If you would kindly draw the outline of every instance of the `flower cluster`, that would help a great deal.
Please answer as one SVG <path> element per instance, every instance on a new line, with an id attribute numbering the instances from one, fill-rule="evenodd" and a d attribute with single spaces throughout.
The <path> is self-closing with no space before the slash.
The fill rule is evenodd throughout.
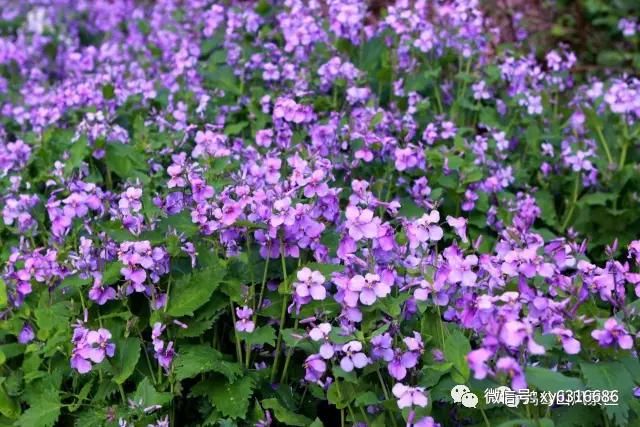
<path id="1" fill-rule="evenodd" d="M 637 350 L 640 326 L 639 160 L 640 78 L 610 70 L 604 78 L 578 67 L 579 59 L 566 44 L 534 55 L 519 12 L 513 15 L 511 44 L 477 0 L 367 2 L 360 0 L 302 1 L 113 0 L 40 2 L 11 2 L 0 11 L 0 211 L 0 336 L 3 341 L 2 416 L 21 425 L 89 424 L 102 415 L 106 424 L 137 425 L 201 424 L 407 426 L 474 425 L 516 416 L 524 423 L 558 424 L 600 411 L 605 423 L 638 424 L 640 413 L 632 401 L 640 376 Z M 577 408 L 484 408 L 474 412 L 452 404 L 449 392 L 454 384 L 541 388 L 546 381 L 583 389 L 614 382 L 623 396 L 620 407 L 579 412 Z M 630 15 L 619 21 L 621 43 L 637 43 L 638 19 Z M 626 68 L 635 58 L 625 54 L 620 59 Z"/>

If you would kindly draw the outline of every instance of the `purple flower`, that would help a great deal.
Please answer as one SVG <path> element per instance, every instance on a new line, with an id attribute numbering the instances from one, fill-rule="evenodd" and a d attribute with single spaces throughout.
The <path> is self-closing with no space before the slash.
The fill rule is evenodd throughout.
<path id="1" fill-rule="evenodd" d="M 35 337 L 35 334 L 30 324 L 26 323 L 25 323 L 18 336 L 18 342 L 22 344 L 27 344 L 32 341 Z"/>
<path id="2" fill-rule="evenodd" d="M 354 368 L 362 368 L 368 364 L 368 359 L 366 355 L 362 351 L 362 344 L 357 341 L 351 341 L 342 347 L 342 351 L 346 354 L 341 360 L 340 363 L 340 367 L 346 372 L 351 372 Z"/>
<path id="3" fill-rule="evenodd" d="M 491 351 L 485 348 L 479 348 L 479 349 L 471 351 L 466 358 L 470 368 L 474 373 L 474 378 L 480 380 L 484 379 L 490 371 L 487 362 L 493 355 Z"/>
<path id="4" fill-rule="evenodd" d="M 353 290 L 360 292 L 359 299 L 362 304 L 370 306 L 374 304 L 377 298 L 384 298 L 391 292 L 391 288 L 385 283 L 380 280 L 380 276 L 376 274 L 367 273 L 364 277 L 357 275 L 352 278 L 350 283 Z"/>
<path id="5" fill-rule="evenodd" d="M 163 341 L 162 346 L 157 346 L 155 349 L 155 353 L 154 357 L 157 359 L 160 366 L 169 371 L 173 359 L 175 356 L 175 352 L 173 348 L 173 342 L 171 341 L 165 347 Z"/>
<path id="6" fill-rule="evenodd" d="M 324 300 L 326 297 L 326 289 L 323 285 L 325 281 L 325 277 L 318 271 L 313 271 L 306 267 L 303 267 L 297 274 L 298 281 L 295 285 L 295 290 L 297 295 L 303 298 L 311 296 L 310 297 L 315 300 Z"/>
<path id="7" fill-rule="evenodd" d="M 505 373 L 511 380 L 511 388 L 517 391 L 526 388 L 527 385 L 523 371 L 521 367 L 516 360 L 510 357 L 501 357 L 496 363 L 496 367 L 497 371 L 501 373 Z"/>
<path id="8" fill-rule="evenodd" d="M 328 323 L 323 323 L 312 329 L 309 333 L 310 338 L 314 341 L 324 341 L 321 345 L 319 353 L 324 359 L 331 359 L 334 354 L 334 347 L 330 341 L 329 335 L 332 329 L 331 325 Z"/>
<path id="9" fill-rule="evenodd" d="M 451 226 L 464 243 L 468 242 L 467 233 L 466 235 L 467 220 L 462 217 L 455 218 L 457 217 L 447 216 L 446 220 L 450 227 Z"/>
<path id="10" fill-rule="evenodd" d="M 424 391 L 425 391 L 424 387 L 413 387 L 407 386 L 401 383 L 396 383 L 392 389 L 393 394 L 398 398 L 397 404 L 400 409 L 415 406 L 423 407 L 427 406 L 428 401 Z"/>
<path id="11" fill-rule="evenodd" d="M 389 362 L 394 358 L 394 352 L 392 348 L 392 337 L 388 332 L 383 334 L 374 336 L 371 341 L 372 347 L 372 360 L 383 360 Z"/>
<path id="12" fill-rule="evenodd" d="M 321 356 L 315 354 L 308 356 L 303 365 L 305 369 L 305 380 L 311 382 L 317 382 L 321 379 L 324 374 L 326 370 L 326 363 Z"/>
<path id="13" fill-rule="evenodd" d="M 407 373 L 407 366 L 404 365 L 402 359 L 402 353 L 400 350 L 396 350 L 393 358 L 387 366 L 388 371 L 391 376 L 397 380 L 401 380 L 405 378 Z"/>
<path id="14" fill-rule="evenodd" d="M 89 372 L 92 367 L 92 363 L 101 363 L 105 357 L 113 357 L 115 353 L 115 344 L 110 342 L 111 334 L 108 330 L 101 328 L 96 331 L 91 331 L 79 325 L 75 327 L 72 341 L 75 345 L 70 362 L 72 368 L 76 369 L 81 374 Z"/>
<path id="15" fill-rule="evenodd" d="M 252 333 L 255 328 L 255 323 L 250 319 L 253 314 L 253 310 L 246 306 L 242 307 L 244 308 L 236 307 L 236 314 L 238 319 L 235 324 L 236 330 L 241 332 Z"/>
<path id="16" fill-rule="evenodd" d="M 372 239 L 378 236 L 379 219 L 375 218 L 373 211 L 366 209 L 360 209 L 350 204 L 346 209 L 346 215 L 347 221 L 346 225 L 350 237 L 357 241 L 358 241 L 364 238 L 368 239 Z"/>
<path id="17" fill-rule="evenodd" d="M 622 325 L 621 326 L 615 318 L 608 318 L 604 324 L 604 329 L 601 330 L 597 329 L 591 332 L 592 337 L 597 340 L 600 346 L 605 347 L 610 347 L 617 344 L 621 349 L 631 349 L 633 346 L 633 338 Z"/>
<path id="18" fill-rule="evenodd" d="M 419 245 L 428 241 L 439 241 L 443 236 L 443 231 L 441 227 L 437 225 L 440 219 L 439 211 L 433 210 L 429 214 L 425 214 L 420 218 L 414 221 L 408 222 L 406 228 L 407 236 L 409 240 L 411 249 L 416 249 Z"/>
<path id="19" fill-rule="evenodd" d="M 116 291 L 112 287 L 104 285 L 102 282 L 102 276 L 100 273 L 96 273 L 94 279 L 94 283 L 88 294 L 89 298 L 94 301 L 99 305 L 104 305 L 107 301 L 116 299 Z"/>
<path id="20" fill-rule="evenodd" d="M 561 342 L 564 349 L 567 354 L 578 354 L 581 349 L 581 345 L 579 341 L 573 337 L 573 332 L 568 329 L 557 327 L 551 330 L 550 333 L 555 334 Z"/>
<path id="21" fill-rule="evenodd" d="M 544 354 L 545 352 L 544 348 L 538 344 L 533 340 L 531 327 L 527 324 L 516 320 L 512 320 L 505 323 L 502 327 L 500 334 L 501 341 L 510 348 L 516 348 L 525 342 L 527 343 L 529 351 L 533 354 Z"/>

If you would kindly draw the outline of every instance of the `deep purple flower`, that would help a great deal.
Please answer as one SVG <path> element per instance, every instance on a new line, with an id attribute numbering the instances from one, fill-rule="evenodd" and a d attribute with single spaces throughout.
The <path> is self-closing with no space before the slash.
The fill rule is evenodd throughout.
<path id="1" fill-rule="evenodd" d="M 391 336 L 388 332 L 383 334 L 374 336 L 371 341 L 372 347 L 372 360 L 383 360 L 387 362 L 391 361 L 394 357 L 394 352 L 392 348 L 393 341 Z"/>
<path id="2" fill-rule="evenodd" d="M 25 323 L 18 336 L 18 342 L 22 344 L 27 344 L 32 341 L 35 337 L 35 334 L 30 324 L 26 323 Z"/>

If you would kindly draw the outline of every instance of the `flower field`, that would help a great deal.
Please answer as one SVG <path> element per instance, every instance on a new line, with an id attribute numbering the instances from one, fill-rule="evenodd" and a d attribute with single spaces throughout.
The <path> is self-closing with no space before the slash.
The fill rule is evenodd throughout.
<path id="1" fill-rule="evenodd" d="M 640 80 L 640 27 L 634 15 L 617 20 L 611 31 L 619 61 L 615 66 L 591 66 L 568 44 L 538 45 L 516 12 L 508 40 L 478 0 L 367 2 L 363 0 L 272 0 L 246 1 L 172 0 L 0 0 L 0 426 L 155 426 L 366 426 L 607 427 L 640 425 Z M 490 400 L 494 389 L 517 397 L 512 405 Z"/>

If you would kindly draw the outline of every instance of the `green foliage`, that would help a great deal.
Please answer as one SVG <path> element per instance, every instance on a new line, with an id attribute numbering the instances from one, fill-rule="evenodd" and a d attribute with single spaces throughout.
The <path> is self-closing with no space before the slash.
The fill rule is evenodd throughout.
<path id="1" fill-rule="evenodd" d="M 195 310 L 207 303 L 212 294 L 220 286 L 225 274 L 224 262 L 216 260 L 215 264 L 204 269 L 187 275 L 177 281 L 172 288 L 169 297 L 167 313 L 175 317 L 184 316 L 192 316 Z"/>

